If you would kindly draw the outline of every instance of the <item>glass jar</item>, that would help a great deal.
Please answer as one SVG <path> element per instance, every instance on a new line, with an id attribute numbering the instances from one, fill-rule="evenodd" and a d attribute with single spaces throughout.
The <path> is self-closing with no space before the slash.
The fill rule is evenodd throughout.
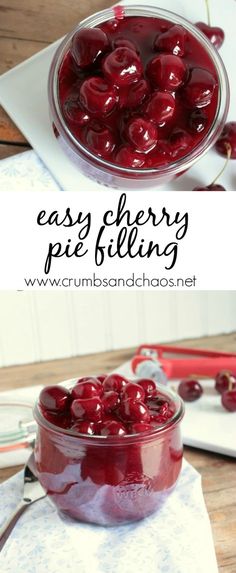
<path id="1" fill-rule="evenodd" d="M 156 511 L 174 487 L 181 469 L 183 450 L 180 429 L 180 424 L 184 411 L 183 402 L 179 396 L 161 385 L 157 385 L 157 389 L 163 394 L 167 396 L 174 406 L 174 416 L 162 426 L 156 427 L 152 430 L 137 434 L 118 436 L 101 436 L 77 434 L 71 430 L 59 428 L 47 421 L 43 416 L 38 405 L 35 406 L 34 415 L 38 428 L 35 449 L 35 459 L 38 477 L 40 482 L 59 511 L 77 520 L 111 526 L 141 519 Z"/>
<path id="2" fill-rule="evenodd" d="M 153 6 L 132 6 L 122 8 L 124 16 L 154 17 L 167 20 L 174 24 L 178 24 L 184 27 L 190 35 L 199 41 L 211 60 L 218 77 L 219 86 L 217 106 L 215 116 L 211 126 L 198 144 L 184 157 L 156 168 L 126 168 L 103 159 L 86 148 L 73 134 L 64 119 L 61 111 L 58 90 L 58 73 L 64 57 L 68 51 L 74 33 L 84 27 L 94 27 L 110 20 L 114 20 L 117 8 L 110 8 L 95 14 L 81 22 L 74 30 L 67 35 L 58 48 L 52 62 L 49 77 L 48 88 L 50 111 L 54 132 L 64 150 L 76 164 L 82 173 L 104 185 L 119 189 L 141 189 L 155 187 L 172 180 L 186 171 L 199 159 L 203 157 L 216 141 L 222 130 L 226 120 L 229 104 L 229 83 L 224 65 L 219 54 L 209 40 L 198 28 L 182 17 L 173 13 Z"/>

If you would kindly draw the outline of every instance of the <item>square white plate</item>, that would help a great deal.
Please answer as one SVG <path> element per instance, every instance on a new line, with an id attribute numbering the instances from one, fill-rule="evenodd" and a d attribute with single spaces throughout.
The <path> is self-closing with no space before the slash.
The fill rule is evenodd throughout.
<path id="1" fill-rule="evenodd" d="M 108 189 L 104 186 L 101 186 L 82 175 L 78 169 L 64 153 L 53 134 L 48 112 L 47 89 L 47 81 L 50 64 L 54 53 L 60 40 L 0 77 L 0 102 L 31 144 L 59 184 L 64 190 L 77 191 Z M 210 0 L 212 24 L 222 26 L 226 35 L 226 39 L 220 51 L 222 57 L 227 69 L 231 86 L 231 104 L 229 119 L 236 120 L 236 111 L 235 40 L 236 5 L 235 0 Z M 187 173 L 174 182 L 158 189 L 167 190 L 190 190 L 197 184 L 209 184 L 216 176 L 225 160 L 212 150 Z M 193 3 L 186 0 L 158 0 L 158 6 L 180 14 L 193 22 L 206 20 L 205 0 L 199 0 Z M 230 191 L 236 190 L 236 177 L 235 162 L 231 161 L 221 179 L 221 183 Z M 136 0 L 136 4 L 155 4 L 154 0 Z M 135 2 L 126 0 L 125 4 L 135 4 Z"/>

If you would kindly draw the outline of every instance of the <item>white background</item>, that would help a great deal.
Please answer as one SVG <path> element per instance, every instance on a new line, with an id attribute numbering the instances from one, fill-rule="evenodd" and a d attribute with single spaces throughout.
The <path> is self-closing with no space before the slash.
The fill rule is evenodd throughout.
<path id="1" fill-rule="evenodd" d="M 35 292 L 0 292 L 0 366 L 4 366 L 80 355 L 121 348 L 136 347 L 142 343 L 154 343 L 178 340 L 189 337 L 196 337 L 236 331 L 236 293 L 232 292 L 126 292 Z"/>
<path id="2" fill-rule="evenodd" d="M 147 210 L 150 205 L 155 212 L 160 213 L 164 206 L 173 217 L 177 211 L 189 213 L 189 229 L 185 237 L 179 243 L 179 252 L 176 265 L 171 271 L 166 271 L 165 266 L 169 260 L 165 257 L 145 259 L 109 259 L 100 267 L 94 267 L 94 246 L 97 234 L 102 222 L 102 216 L 107 209 L 116 210 L 120 193 L 110 192 L 89 192 L 85 194 L 64 193 L 58 194 L 50 193 L 46 196 L 40 193 L 18 193 L 4 192 L 0 194 L 0 254 L 1 266 L 0 289 L 25 289 L 24 277 L 45 277 L 43 269 L 50 241 L 55 242 L 59 240 L 66 244 L 68 238 L 72 237 L 72 244 L 78 242 L 76 229 L 57 228 L 48 226 L 40 227 L 35 222 L 40 210 L 45 209 L 49 212 L 57 209 L 62 215 L 68 206 L 74 215 L 81 211 L 92 211 L 92 227 L 88 240 L 89 254 L 82 258 L 56 259 L 52 266 L 50 278 L 85 276 L 94 272 L 99 276 L 122 276 L 127 278 L 134 272 L 139 275 L 143 273 L 156 277 L 188 277 L 197 275 L 196 290 L 236 290 L 235 249 L 235 203 L 234 194 L 216 193 L 174 193 L 156 192 L 127 194 L 127 206 L 134 216 L 140 209 Z M 173 228 L 167 229 L 164 225 L 155 229 L 149 224 L 140 228 L 140 236 L 147 242 L 152 239 L 164 245 L 174 239 Z M 108 243 L 110 237 L 114 236 L 114 231 L 110 231 L 106 234 Z"/>

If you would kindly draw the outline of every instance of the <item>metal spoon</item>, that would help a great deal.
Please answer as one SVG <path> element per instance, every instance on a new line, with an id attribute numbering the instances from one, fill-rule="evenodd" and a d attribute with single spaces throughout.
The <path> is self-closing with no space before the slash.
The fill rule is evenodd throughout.
<path id="1" fill-rule="evenodd" d="M 21 500 L 16 508 L 11 515 L 3 525 L 0 529 L 0 551 L 1 551 L 10 534 L 18 520 L 27 507 L 36 501 L 46 496 L 46 494 L 34 472 L 34 454 L 32 453 L 24 469 L 24 486 L 23 495 Z"/>

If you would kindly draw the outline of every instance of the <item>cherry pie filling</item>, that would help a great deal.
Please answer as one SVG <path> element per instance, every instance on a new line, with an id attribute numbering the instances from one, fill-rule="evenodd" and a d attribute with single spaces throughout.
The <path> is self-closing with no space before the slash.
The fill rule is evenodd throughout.
<path id="1" fill-rule="evenodd" d="M 219 90 L 217 73 L 212 60 L 203 45 L 183 27 L 166 20 L 153 17 L 125 16 L 104 22 L 95 28 L 83 28 L 75 32 L 69 48 L 60 65 L 58 76 L 58 93 L 61 112 L 65 122 L 71 133 L 78 142 L 91 153 L 110 163 L 126 168 L 153 169 L 173 163 L 191 153 L 206 135 L 213 124 L 217 109 Z"/>
<path id="2" fill-rule="evenodd" d="M 39 479 L 49 495 L 61 511 L 77 519 L 108 525 L 139 519 L 155 511 L 163 498 L 174 486 L 181 468 L 182 458 L 182 445 L 179 428 L 176 422 L 176 405 L 164 388 L 158 389 L 152 380 L 142 379 L 132 382 L 116 373 L 106 376 L 80 378 L 70 390 L 60 386 L 50 386 L 43 389 L 40 393 L 37 418 L 38 424 L 38 435 L 36 443 L 35 458 Z"/>

